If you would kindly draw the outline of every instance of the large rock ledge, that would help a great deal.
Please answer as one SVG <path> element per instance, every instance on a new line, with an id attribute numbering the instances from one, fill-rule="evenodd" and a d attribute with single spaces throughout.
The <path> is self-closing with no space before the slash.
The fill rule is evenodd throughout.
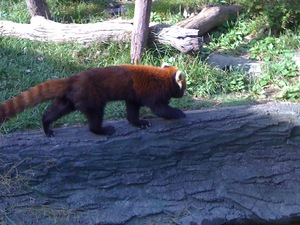
<path id="1" fill-rule="evenodd" d="M 145 131 L 130 127 L 126 121 L 106 122 L 115 126 L 118 132 L 110 137 L 97 136 L 88 132 L 86 126 L 56 129 L 56 138 L 46 138 L 38 131 L 5 135 L 0 137 L 0 224 L 186 224 L 190 225 L 227 224 L 263 224 L 269 221 L 273 224 L 299 224 L 300 204 L 300 104 L 269 103 L 260 105 L 223 108 L 215 110 L 207 110 L 188 112 L 187 118 L 179 121 L 167 121 L 159 119 L 152 119 L 153 126 Z"/>

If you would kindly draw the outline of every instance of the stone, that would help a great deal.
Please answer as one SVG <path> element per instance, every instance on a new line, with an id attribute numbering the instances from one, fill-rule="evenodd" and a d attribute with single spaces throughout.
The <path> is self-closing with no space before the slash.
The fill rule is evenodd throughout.
<path id="1" fill-rule="evenodd" d="M 247 59 L 243 57 L 234 57 L 234 56 L 217 53 L 213 53 L 208 56 L 208 57 L 206 61 L 207 64 L 215 68 L 223 70 L 227 70 L 232 68 L 237 69 L 243 70 L 249 75 L 252 77 L 256 77 L 260 75 L 262 72 L 262 63 L 257 61 Z"/>
<path id="2" fill-rule="evenodd" d="M 298 67 L 299 69 L 300 67 L 300 51 L 299 50 L 295 52 L 293 58 L 292 59 L 296 64 Z"/>

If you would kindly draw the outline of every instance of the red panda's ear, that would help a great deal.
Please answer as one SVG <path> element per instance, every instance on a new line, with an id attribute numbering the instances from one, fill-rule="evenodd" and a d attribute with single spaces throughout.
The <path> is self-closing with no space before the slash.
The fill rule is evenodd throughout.
<path id="1" fill-rule="evenodd" d="M 178 85 L 180 89 L 185 88 L 185 81 L 186 83 L 184 73 L 182 71 L 178 70 L 175 75 L 175 80 Z"/>
<path id="2" fill-rule="evenodd" d="M 170 65 L 167 63 L 163 62 L 161 66 L 161 68 L 169 67 Z"/>

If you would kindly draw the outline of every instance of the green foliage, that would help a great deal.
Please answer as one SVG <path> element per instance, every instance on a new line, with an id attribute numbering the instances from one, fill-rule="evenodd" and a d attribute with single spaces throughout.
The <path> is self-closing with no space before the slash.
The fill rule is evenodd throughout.
<path id="1" fill-rule="evenodd" d="M 229 4 L 231 4 L 235 1 L 227 0 L 196 0 L 198 1 L 192 0 L 167 0 L 169 1 L 163 0 L 155 0 L 157 1 L 153 1 L 152 8 L 152 10 L 162 15 L 167 12 L 168 13 L 170 12 L 176 14 L 183 11 L 186 8 L 193 11 L 193 10 L 198 11 L 202 9 L 204 7 L 208 5 Z"/>
<path id="2" fill-rule="evenodd" d="M 68 0 L 65 1 L 61 0 L 47 0 L 47 3 L 53 18 L 56 22 L 69 23 L 73 22 L 80 23 L 99 22 L 109 17 L 105 11 L 105 10 L 109 5 L 112 1 L 110 0 L 98 0 L 90 1 L 78 0 L 80 1 Z M 30 15 L 24 0 L 6 0 L 4 1 L 0 1 L 0 20 L 8 20 L 20 23 L 30 23 Z"/>
<path id="3" fill-rule="evenodd" d="M 255 0 L 252 1 L 244 0 L 239 1 L 247 8 L 249 13 L 256 15 L 265 15 L 270 28 L 276 31 L 279 31 L 287 29 L 293 29 L 300 24 L 300 6 L 298 0 L 265 0 L 267 1 Z"/>
<path id="4" fill-rule="evenodd" d="M 249 95 L 258 98 L 263 98 L 268 97 L 265 93 L 273 92 L 271 98 L 277 98 L 287 100 L 294 99 L 298 97 L 295 90 L 299 87 L 295 84 L 295 80 L 299 75 L 299 69 L 292 59 L 295 52 L 300 46 L 299 39 L 300 35 L 298 31 L 294 31 L 286 30 L 279 35 L 273 36 L 271 32 L 266 33 L 265 23 L 264 20 L 265 16 L 263 15 L 253 18 L 245 17 L 245 15 L 241 15 L 235 23 L 229 23 L 225 24 L 212 35 L 212 42 L 205 46 L 209 51 L 221 51 L 238 55 L 247 55 L 250 59 L 254 59 L 263 62 L 263 73 L 254 80 L 249 80 L 248 87 L 246 91 Z"/>
<path id="5" fill-rule="evenodd" d="M 188 80 L 187 81 L 187 87 L 188 85 L 187 91 L 191 94 L 198 96 L 204 97 L 215 96 L 227 93 L 240 92 L 244 92 L 248 90 L 248 82 L 246 81 L 244 73 L 240 71 L 222 71 L 216 70 L 210 67 L 203 63 L 201 66 L 201 63 L 197 66 L 189 68 L 187 76 Z"/>
<path id="6" fill-rule="evenodd" d="M 234 23 L 226 22 L 228 23 L 223 24 L 220 28 L 212 34 L 211 42 L 208 47 L 211 51 L 220 50 L 230 52 L 239 52 L 243 51 L 244 50 L 242 49 L 247 47 L 247 42 L 246 42 L 244 37 L 248 34 L 250 33 L 248 23 L 244 22 Z"/>
<path id="7" fill-rule="evenodd" d="M 251 43 L 251 47 L 249 50 L 253 59 L 268 61 L 275 60 L 279 58 L 283 55 L 286 57 L 291 58 L 291 51 L 298 48 L 299 44 L 299 36 L 295 35 L 295 33 L 288 32 L 278 37 L 272 37 L 270 36 L 260 40 L 256 40 Z"/>
<path id="8" fill-rule="evenodd" d="M 68 1 L 56 0 L 49 0 L 48 3 L 50 10 L 55 21 L 59 22 L 68 23 L 73 22 L 78 23 L 82 23 L 97 22 L 106 18 L 104 10 L 108 6 L 109 2 L 108 0 L 104 1 L 103 0 L 85 1 L 79 0 L 81 1 L 66 0 Z"/>
<path id="9" fill-rule="evenodd" d="M 174 24 L 180 21 L 182 21 L 183 17 L 181 13 L 179 13 L 175 14 L 175 15 L 170 12 L 168 13 L 164 13 L 164 15 L 159 14 L 154 11 L 155 12 L 151 12 L 150 19 L 151 22 L 161 23 L 170 24 Z"/>
<path id="10" fill-rule="evenodd" d="M 299 100 L 300 98 L 300 85 L 298 82 L 297 84 L 292 86 L 288 86 L 284 88 L 283 89 L 283 90 L 280 96 L 277 96 L 281 99 L 284 99 L 292 101 L 295 100 Z"/>
<path id="11" fill-rule="evenodd" d="M 7 0 L 3 1 L 0 1 L 0 20 L 7 20 L 16 22 L 21 23 L 29 23 L 30 19 L 30 14 L 27 8 L 25 1 L 17 0 Z"/>

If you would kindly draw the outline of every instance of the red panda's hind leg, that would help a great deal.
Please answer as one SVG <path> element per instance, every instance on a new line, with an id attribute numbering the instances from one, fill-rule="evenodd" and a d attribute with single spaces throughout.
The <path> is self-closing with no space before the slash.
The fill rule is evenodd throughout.
<path id="1" fill-rule="evenodd" d="M 51 124 L 55 121 L 63 116 L 75 111 L 75 109 L 73 105 L 70 101 L 63 99 L 55 99 L 52 104 L 47 109 L 43 114 L 42 119 L 42 125 L 44 134 L 49 137 L 54 137 L 54 133 L 53 130 L 49 129 Z"/>
<path id="2" fill-rule="evenodd" d="M 139 115 L 140 105 L 136 104 L 132 102 L 126 101 L 127 121 L 128 119 L 129 123 L 133 125 L 134 126 L 138 127 L 142 129 L 144 129 L 148 127 L 151 127 L 151 123 L 149 121 L 145 120 L 141 120 L 139 119 Z"/>
<path id="3" fill-rule="evenodd" d="M 103 127 L 102 125 L 104 110 L 104 108 L 100 110 L 91 110 L 91 112 L 86 113 L 89 125 L 89 130 L 94 133 L 98 135 L 112 135 L 114 132 L 115 134 L 115 128 L 112 126 L 107 126 Z"/>

